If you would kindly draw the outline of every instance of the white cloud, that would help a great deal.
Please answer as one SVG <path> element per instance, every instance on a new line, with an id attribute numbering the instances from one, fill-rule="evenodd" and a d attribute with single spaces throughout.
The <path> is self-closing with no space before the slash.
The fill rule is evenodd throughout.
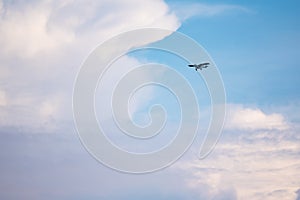
<path id="1" fill-rule="evenodd" d="M 261 134 L 261 132 L 243 133 L 239 136 L 234 136 L 235 134 L 228 132 L 223 136 L 212 153 L 206 158 L 202 160 L 186 160 L 183 162 L 175 164 L 173 168 L 177 167 L 187 173 L 186 182 L 189 187 L 196 191 L 200 189 L 204 185 L 208 185 L 207 192 L 208 190 L 212 199 L 228 186 L 230 191 L 235 191 L 237 199 L 266 199 L 270 200 L 283 199 L 296 199 L 296 192 L 299 187 L 300 182 L 299 180 L 300 174 L 299 170 L 300 166 L 299 154 L 300 152 L 299 137 L 297 136 L 299 129 L 294 130 L 287 130 L 277 131 L 273 135 L 271 130 L 265 133 L 272 136 L 271 138 L 265 137 L 256 137 L 257 134 Z"/>
<path id="2" fill-rule="evenodd" d="M 229 4 L 210 4 L 198 3 L 186 4 L 180 3 L 176 3 L 172 5 L 171 5 L 175 11 L 176 15 L 183 21 L 189 18 L 196 16 L 211 17 L 224 14 L 227 13 L 239 12 L 248 13 L 252 12 L 247 8 L 242 6 Z"/>
<path id="3" fill-rule="evenodd" d="M 50 117 L 54 117 L 58 115 L 59 110 L 63 109 L 62 108 L 61 106 L 62 104 L 61 99 L 57 98 L 53 99 L 48 99 L 42 102 L 38 109 L 39 110 L 39 114 L 43 117 L 47 117 L 46 118 Z"/>
<path id="4" fill-rule="evenodd" d="M 35 55 L 39 52 L 44 50 L 48 50 L 57 48 L 62 45 L 66 42 L 72 42 L 72 37 L 64 32 L 57 30 L 51 30 L 47 27 L 48 19 L 51 14 L 51 10 L 46 7 L 42 2 L 29 6 L 23 5 L 21 9 L 18 6 L 14 7 L 13 3 L 5 8 L 5 12 L 2 14 L 0 22 L 0 36 L 1 52 L 5 54 L 24 57 L 30 57 Z"/>
<path id="5" fill-rule="evenodd" d="M 0 75 L 5 93 L 0 94 L 1 108 L 0 106 L 1 127 L 23 127 L 40 130 L 42 128 L 55 127 L 59 121 L 72 120 L 71 107 L 71 93 L 76 74 L 82 62 L 91 51 L 102 42 L 119 33 L 137 28 L 148 27 L 160 27 L 176 31 L 180 24 L 175 14 L 171 13 L 166 3 L 160 0 L 142 2 L 138 0 L 121 1 L 100 0 L 102 1 L 90 0 L 86 1 L 80 0 L 44 1 L 1 1 L 0 30 Z M 134 39 L 135 45 L 139 45 L 144 37 L 148 37 L 146 42 L 152 42 L 161 39 L 167 35 L 150 35 Z M 131 59 L 124 60 L 129 63 L 123 63 L 122 68 L 138 62 Z M 123 44 L 119 43 L 115 48 Z"/>
<path id="6" fill-rule="evenodd" d="M 233 130 L 233 129 L 242 130 L 284 130 L 289 128 L 289 126 L 285 119 L 281 114 L 275 113 L 267 114 L 265 113 L 261 110 L 257 108 L 246 108 L 242 106 L 236 105 L 231 105 L 228 110 L 227 121 L 225 127 L 225 128 Z"/>
<path id="7" fill-rule="evenodd" d="M 159 0 L 148 2 L 142 2 L 134 0 L 124 2 L 103 0 L 99 1 L 90 0 L 88 1 L 80 1 L 70 0 L 68 1 L 37 1 L 25 3 L 17 1 L 5 4 L 0 20 L 0 36 L 1 52 L 10 55 L 25 57 L 32 57 L 43 51 L 55 51 L 67 45 L 74 47 L 74 43 L 84 45 L 96 45 L 115 34 L 132 29 L 143 27 L 160 27 L 175 30 L 180 26 L 177 19 L 174 14 L 169 13 L 168 6 L 163 2 Z"/>
<path id="8" fill-rule="evenodd" d="M 96 108 L 98 108 L 101 113 L 97 118 L 104 120 L 112 119 L 112 111 L 111 104 L 114 91 L 115 88 L 119 82 L 126 74 L 135 69 L 143 63 L 140 62 L 132 57 L 126 56 L 122 56 L 112 64 L 101 79 L 98 86 L 96 93 Z M 128 111 L 131 118 L 143 105 L 153 94 L 153 90 L 149 89 L 142 92 L 143 93 L 138 93 L 132 96 L 134 99 L 128 99 L 129 108 Z M 139 76 L 135 76 L 135 80 L 147 80 L 153 75 L 147 71 L 143 71 L 137 75 Z M 120 116 L 125 120 L 129 120 L 127 116 Z"/>
<path id="9" fill-rule="evenodd" d="M 11 129 L 11 128 L 15 131 L 35 133 L 39 133 L 44 132 L 48 133 L 60 129 L 62 125 L 65 127 L 64 123 L 69 120 L 71 116 L 69 107 L 66 103 L 66 96 L 58 93 L 48 94 L 43 96 L 37 95 L 28 95 L 24 94 L 18 95 L 13 95 L 6 98 L 7 104 L 0 106 L 0 127 L 6 129 Z"/>
<path id="10" fill-rule="evenodd" d="M 267 114 L 258 108 L 251 108 L 240 105 L 232 105 L 227 109 L 229 113 L 227 117 L 230 124 L 224 132 L 213 152 L 205 159 L 199 160 L 195 158 L 197 150 L 191 149 L 194 153 L 194 158 L 183 159 L 171 167 L 180 171 L 177 173 L 185 173 L 186 183 L 192 190 L 197 191 L 205 185 L 209 195 L 208 199 L 214 199 L 221 194 L 225 193 L 231 195 L 231 199 L 266 199 L 270 200 L 283 199 L 296 199 L 297 195 L 296 191 L 299 189 L 300 163 L 299 157 L 300 147 L 299 127 L 293 123 L 284 118 L 282 114 L 277 113 Z M 246 119 L 249 124 L 245 125 L 240 125 L 245 123 Z M 281 108 L 274 108 L 278 110 L 286 110 Z"/>

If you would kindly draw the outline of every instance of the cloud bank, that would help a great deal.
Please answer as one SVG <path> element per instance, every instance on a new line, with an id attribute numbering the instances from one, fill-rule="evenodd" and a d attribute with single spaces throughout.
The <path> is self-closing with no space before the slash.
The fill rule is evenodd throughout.
<path id="1" fill-rule="evenodd" d="M 299 178 L 300 160 L 299 162 L 300 144 L 299 129 L 292 127 L 288 129 L 261 129 L 260 124 L 257 129 L 239 129 L 233 132 L 233 130 L 226 130 L 223 134 L 219 142 L 213 152 L 205 160 L 185 160 L 174 165 L 175 168 L 183 170 L 186 175 L 186 182 L 189 187 L 195 191 L 200 190 L 205 186 L 209 200 L 221 196 L 225 199 L 267 199 L 270 200 L 283 199 L 289 200 L 298 198 L 297 196 L 300 183 Z M 226 195 L 230 197 L 225 198 Z"/>
<path id="2" fill-rule="evenodd" d="M 72 0 L 54 1 L 1 1 L 0 24 L 0 77 L 2 83 L 0 87 L 0 127 L 8 129 L 13 128 L 28 132 L 51 132 L 69 121 L 69 125 L 72 119 L 71 110 L 71 96 L 73 83 L 82 62 L 90 51 L 102 42 L 119 33 L 137 28 L 148 27 L 158 27 L 175 30 L 180 26 L 179 21 L 164 2 L 159 0 L 143 2 L 137 0 L 123 1 L 111 1 L 105 0 L 97 1 L 93 0 L 83 1 Z M 147 41 L 152 42 L 161 39 L 167 35 L 150 35 Z M 131 58 L 128 63 L 122 63 L 123 68 L 133 63 Z"/>

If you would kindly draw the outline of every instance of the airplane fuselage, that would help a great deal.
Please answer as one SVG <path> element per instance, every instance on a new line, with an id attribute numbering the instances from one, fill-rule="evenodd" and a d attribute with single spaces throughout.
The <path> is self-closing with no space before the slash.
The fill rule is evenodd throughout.
<path id="1" fill-rule="evenodd" d="M 193 64 L 187 65 L 190 67 L 194 67 L 197 72 L 198 69 L 202 70 L 203 68 L 207 68 L 210 63 L 206 62 L 207 63 Z"/>

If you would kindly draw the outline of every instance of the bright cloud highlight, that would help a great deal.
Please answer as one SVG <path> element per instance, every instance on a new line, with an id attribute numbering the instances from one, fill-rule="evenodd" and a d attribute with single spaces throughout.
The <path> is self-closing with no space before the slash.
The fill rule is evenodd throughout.
<path id="1" fill-rule="evenodd" d="M 242 106 L 232 105 L 230 105 L 228 111 L 227 122 L 225 128 L 233 130 L 235 129 L 240 130 L 285 130 L 289 128 L 289 126 L 285 119 L 281 114 L 275 113 L 267 114 L 258 108 L 246 108 Z"/>

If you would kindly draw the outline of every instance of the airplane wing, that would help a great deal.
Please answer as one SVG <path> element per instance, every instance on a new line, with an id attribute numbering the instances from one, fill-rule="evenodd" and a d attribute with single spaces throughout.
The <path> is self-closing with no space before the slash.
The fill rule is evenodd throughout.
<path id="1" fill-rule="evenodd" d="M 211 63 L 202 63 L 198 65 L 202 66 L 206 66 L 210 64 Z"/>

